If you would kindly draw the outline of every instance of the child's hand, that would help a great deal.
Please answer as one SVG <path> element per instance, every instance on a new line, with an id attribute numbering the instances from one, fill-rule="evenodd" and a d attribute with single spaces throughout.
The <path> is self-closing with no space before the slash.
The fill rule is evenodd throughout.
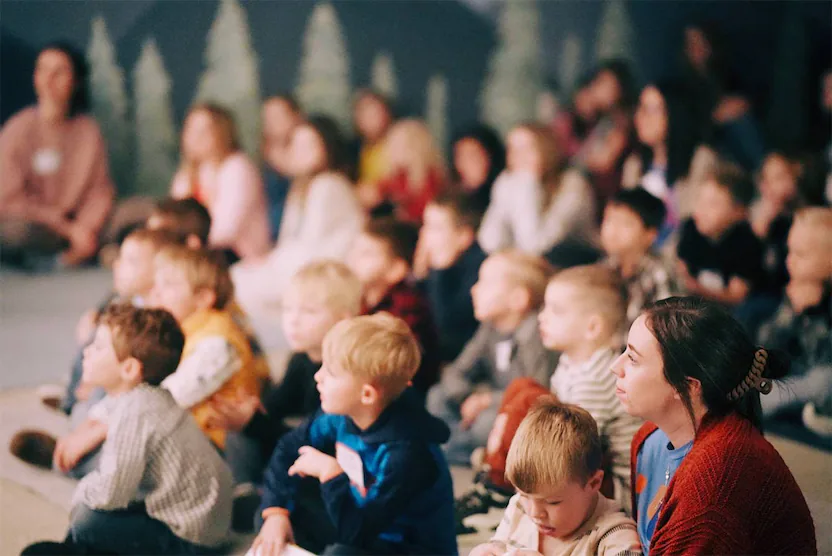
<path id="1" fill-rule="evenodd" d="M 335 458 L 325 454 L 310 446 L 303 446 L 298 450 L 299 456 L 294 463 L 288 470 L 288 475 L 299 475 L 303 477 L 315 477 L 322 483 L 342 473 L 343 471 Z"/>
<path id="2" fill-rule="evenodd" d="M 479 392 L 470 395 L 463 403 L 460 409 L 461 421 L 460 425 L 463 430 L 468 429 L 474 422 L 480 414 L 480 413 L 491 405 L 493 397 L 492 392 Z"/>
<path id="3" fill-rule="evenodd" d="M 53 464 L 61 473 L 66 473 L 75 467 L 78 463 L 89 451 L 87 444 L 81 436 L 77 434 L 72 433 L 64 437 L 58 439 L 53 457 Z"/>
<path id="4" fill-rule="evenodd" d="M 288 543 L 293 543 L 294 539 L 291 524 L 287 515 L 277 514 L 268 517 L 264 522 L 258 535 L 255 539 L 250 549 L 250 553 L 260 556 L 279 556 L 283 551 Z"/>
<path id="5" fill-rule="evenodd" d="M 94 309 L 90 309 L 82 315 L 76 327 L 76 340 L 80 346 L 87 343 L 94 334 L 99 313 Z"/>
<path id="6" fill-rule="evenodd" d="M 263 410 L 259 397 L 254 395 L 245 394 L 233 401 L 217 397 L 211 400 L 210 411 L 207 421 L 208 426 L 225 429 L 226 430 L 238 432 L 244 429 L 258 410 Z"/>
<path id="7" fill-rule="evenodd" d="M 481 544 L 473 548 L 469 554 L 469 556 L 503 556 L 507 552 L 505 544 L 498 542 L 489 542 L 487 543 Z"/>

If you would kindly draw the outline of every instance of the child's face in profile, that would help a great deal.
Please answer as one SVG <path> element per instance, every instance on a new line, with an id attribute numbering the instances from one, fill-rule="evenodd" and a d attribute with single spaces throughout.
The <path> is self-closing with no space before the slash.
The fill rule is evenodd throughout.
<path id="1" fill-rule="evenodd" d="M 354 242 L 347 258 L 347 265 L 359 279 L 365 288 L 369 287 L 390 286 L 388 276 L 390 269 L 399 261 L 391 254 L 386 242 L 365 233 L 361 233 Z"/>
<path id="2" fill-rule="evenodd" d="M 351 416 L 357 413 L 360 407 L 365 384 L 357 378 L 357 377 L 343 369 L 336 363 L 325 359 L 321 367 L 314 376 L 319 394 L 320 394 L 321 408 L 325 413 L 330 414 Z"/>
<path id="3" fill-rule="evenodd" d="M 738 221 L 742 220 L 745 214 L 745 209 L 734 200 L 729 190 L 721 186 L 711 179 L 702 184 L 694 211 L 692 216 L 697 229 L 702 235 L 712 239 L 717 239 L 729 228 Z"/>
<path id="4" fill-rule="evenodd" d="M 169 264 L 157 264 L 154 277 L 154 284 L 151 296 L 151 302 L 153 306 L 164 309 L 170 312 L 180 324 L 199 309 L 198 299 L 183 270 Z"/>
<path id="5" fill-rule="evenodd" d="M 488 258 L 480 267 L 478 280 L 471 289 L 472 298 L 475 316 L 479 322 L 493 322 L 512 312 L 511 298 L 519 286 L 512 280 L 508 272 L 508 262 L 498 256 Z"/>
<path id="6" fill-rule="evenodd" d="M 656 237 L 656 230 L 648 229 L 637 213 L 628 206 L 609 203 L 604 210 L 604 214 L 601 226 L 601 245 L 608 256 L 620 256 L 632 253 L 646 254 Z"/>
<path id="7" fill-rule="evenodd" d="M 118 358 L 113 345 L 113 337 L 111 329 L 104 324 L 97 327 L 93 341 L 84 348 L 82 366 L 83 371 L 82 382 L 93 387 L 101 387 L 109 391 L 120 385 L 122 380 L 120 370 L 122 363 Z"/>
<path id="8" fill-rule="evenodd" d="M 149 242 L 136 240 L 128 237 L 121 246 L 113 267 L 113 276 L 114 288 L 120 297 L 146 296 L 150 294 L 154 284 L 154 265 L 155 247 Z"/>
<path id="9" fill-rule="evenodd" d="M 508 136 L 506 146 L 506 166 L 512 172 L 520 172 L 529 173 L 540 179 L 543 169 L 543 164 L 536 139 L 532 131 L 523 127 L 518 127 L 511 131 Z"/>
<path id="10" fill-rule="evenodd" d="M 282 326 L 287 341 L 292 351 L 301 352 L 320 352 L 324 337 L 335 324 L 344 317 L 339 315 L 324 303 L 322 295 L 311 296 L 296 284 L 291 284 L 283 298 L 282 311 Z"/>
<path id="11" fill-rule="evenodd" d="M 424 222 L 421 231 L 423 240 L 428 253 L 430 268 L 435 269 L 445 269 L 451 267 L 463 252 L 470 247 L 474 239 L 474 232 L 468 228 L 458 225 L 453 213 L 450 209 L 434 204 L 430 204 L 426 207 L 423 217 Z"/>
<path id="12" fill-rule="evenodd" d="M 791 280 L 802 282 L 822 282 L 832 278 L 832 255 L 828 247 L 824 245 L 824 241 L 829 242 L 828 238 L 817 237 L 817 231 L 808 226 L 797 224 L 792 227 L 787 240 L 788 252 L 786 263 Z"/>
<path id="13" fill-rule="evenodd" d="M 760 175 L 759 189 L 762 196 L 777 205 L 784 205 L 792 201 L 797 193 L 797 178 L 795 168 L 783 157 L 774 153 L 765 159 Z"/>
<path id="14" fill-rule="evenodd" d="M 545 294 L 544 306 L 538 317 L 540 334 L 544 347 L 554 350 L 568 353 L 587 341 L 589 332 L 589 319 L 591 315 L 581 303 L 575 301 L 586 294 L 572 284 L 555 281 L 547 286 Z"/>
<path id="15" fill-rule="evenodd" d="M 459 175 L 461 181 L 461 185 L 467 190 L 475 190 L 484 184 L 489 174 L 491 163 L 489 155 L 485 148 L 474 138 L 469 137 L 458 140 L 454 146 L 454 166 Z"/>
<path id="16" fill-rule="evenodd" d="M 598 502 L 599 497 L 598 493 L 600 488 L 603 473 L 599 471 L 586 484 L 576 481 L 570 481 L 566 484 L 545 488 L 541 492 L 532 494 L 519 491 L 520 497 L 520 504 L 523 510 L 534 522 L 542 535 L 560 539 L 570 536 L 590 517 Z"/>

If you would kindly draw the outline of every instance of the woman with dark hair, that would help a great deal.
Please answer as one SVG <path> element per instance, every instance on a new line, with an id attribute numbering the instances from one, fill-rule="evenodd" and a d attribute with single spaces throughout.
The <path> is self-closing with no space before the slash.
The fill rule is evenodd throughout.
<path id="1" fill-rule="evenodd" d="M 452 186 L 466 197 L 477 211 L 484 215 L 490 201 L 492 186 L 497 177 L 505 169 L 505 150 L 499 135 L 492 129 L 486 125 L 477 123 L 460 131 L 453 139 L 453 165 L 451 170 Z"/>
<path id="2" fill-rule="evenodd" d="M 175 198 L 193 197 L 208 209 L 212 220 L 208 242 L 211 247 L 228 250 L 231 261 L 261 256 L 268 252 L 271 243 L 264 187 L 257 167 L 240 148 L 236 126 L 231 112 L 221 106 L 209 103 L 200 103 L 193 106 L 186 117 L 182 131 L 181 162 L 171 186 L 171 196 Z"/>
<path id="3" fill-rule="evenodd" d="M 33 265 L 46 262 L 72 266 L 95 256 L 99 243 L 99 235 L 112 207 L 115 192 L 108 173 L 107 148 L 96 121 L 88 115 L 87 70 L 83 55 L 67 44 L 53 43 L 43 48 L 38 55 L 34 75 L 37 104 L 21 111 L 8 120 L 0 132 L 0 243 L 4 261 Z"/>
<path id="4" fill-rule="evenodd" d="M 324 116 L 313 116 L 295 128 L 290 139 L 287 167 L 292 182 L 287 198 L 276 246 L 264 257 L 236 264 L 231 269 L 237 301 L 248 314 L 261 314 L 272 304 L 280 300 L 284 286 L 300 267 L 315 260 L 326 259 L 343 260 L 352 242 L 364 223 L 365 215 L 359 203 L 352 185 L 344 175 L 344 145 L 337 124 Z"/>
<path id="5" fill-rule="evenodd" d="M 742 165 L 748 171 L 758 170 L 765 153 L 765 147 L 749 102 L 737 89 L 726 54 L 725 36 L 713 22 L 704 21 L 685 28 L 680 52 L 681 64 L 680 78 L 686 90 L 686 102 L 694 109 L 696 121 L 705 140 L 709 144 L 723 156 L 731 159 Z"/>
<path id="6" fill-rule="evenodd" d="M 622 177 L 622 186 L 629 189 L 641 186 L 650 193 L 665 202 L 667 213 L 665 225 L 657 241 L 660 246 L 677 228 L 682 217 L 691 214 L 695 190 L 716 164 L 716 155 L 709 149 L 697 146 L 700 139 L 694 113 L 687 104 L 682 88 L 669 83 L 647 85 L 642 91 L 634 120 L 638 146 L 625 162 Z"/>
<path id="7" fill-rule="evenodd" d="M 785 377 L 789 367 L 784 356 L 754 345 L 740 323 L 718 304 L 692 297 L 665 299 L 648 308 L 631 326 L 626 350 L 615 362 L 611 371 L 617 376 L 617 395 L 628 413 L 648 421 L 635 436 L 632 447 L 633 503 L 644 554 L 817 554 L 814 524 L 805 500 L 795 480 L 782 458 L 762 434 L 760 396 L 771 392 L 772 382 Z"/>
<path id="8" fill-rule="evenodd" d="M 270 231 L 270 239 L 275 240 L 279 232 L 286 198 L 290 185 L 290 179 L 288 175 L 289 144 L 294 128 L 302 122 L 303 116 L 299 105 L 293 96 L 285 94 L 268 97 L 263 103 L 261 110 L 262 133 L 261 154 L 264 164 L 262 175 L 269 209 Z"/>
<path id="9" fill-rule="evenodd" d="M 620 188 L 622 164 L 630 146 L 632 123 L 632 112 L 636 97 L 635 80 L 629 65 L 624 60 L 609 60 L 604 62 L 597 68 L 590 85 L 591 96 L 597 119 L 578 152 L 572 159 L 573 164 L 583 168 L 589 175 L 595 194 L 598 208 L 602 209 L 605 203 Z"/>

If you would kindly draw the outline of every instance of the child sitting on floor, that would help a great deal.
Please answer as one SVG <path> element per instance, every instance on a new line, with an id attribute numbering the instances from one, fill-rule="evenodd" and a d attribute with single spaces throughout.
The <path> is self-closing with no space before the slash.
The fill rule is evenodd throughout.
<path id="1" fill-rule="evenodd" d="M 107 430 L 99 467 L 80 481 L 74 495 L 69 531 L 63 543 L 38 543 L 24 549 L 23 554 L 190 554 L 214 552 L 226 541 L 230 523 L 232 479 L 228 468 L 195 424 L 159 384 L 177 369 L 185 340 L 177 322 L 167 311 L 135 308 L 128 305 L 117 305 L 107 309 L 102 316 L 94 340 L 84 351 L 83 373 L 85 382 L 105 389 L 111 402 L 106 422 Z"/>
<path id="2" fill-rule="evenodd" d="M 519 491 L 511 499 L 501 523 L 490 542 L 474 547 L 470 556 L 500 556 L 512 554 L 555 556 L 591 556 L 617 555 L 636 556 L 642 554 L 635 522 L 622 511 L 617 503 L 604 497 L 599 491 L 603 480 L 602 459 L 602 444 L 595 421 L 587 411 L 575 405 L 563 404 L 548 398 L 532 409 L 519 427 L 509 450 L 506 472 L 509 482 Z"/>

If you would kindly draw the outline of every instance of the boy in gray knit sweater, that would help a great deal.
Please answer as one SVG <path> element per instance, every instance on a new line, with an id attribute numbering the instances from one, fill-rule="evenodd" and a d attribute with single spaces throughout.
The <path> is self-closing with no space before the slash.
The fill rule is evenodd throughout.
<path id="1" fill-rule="evenodd" d="M 232 480 L 228 467 L 187 412 L 179 407 L 168 392 L 157 386 L 178 367 L 185 338 L 173 316 L 164 310 L 138 309 L 124 304 L 109 307 L 102 316 L 93 341 L 84 351 L 82 380 L 92 386 L 104 388 L 108 395 L 96 408 L 96 419 L 107 429 L 99 467 L 81 480 L 74 495 L 69 531 L 63 543 L 39 543 L 24 550 L 23 554 L 74 554 L 104 553 L 127 554 L 189 554 L 210 552 L 219 549 L 226 540 L 231 518 Z"/>

